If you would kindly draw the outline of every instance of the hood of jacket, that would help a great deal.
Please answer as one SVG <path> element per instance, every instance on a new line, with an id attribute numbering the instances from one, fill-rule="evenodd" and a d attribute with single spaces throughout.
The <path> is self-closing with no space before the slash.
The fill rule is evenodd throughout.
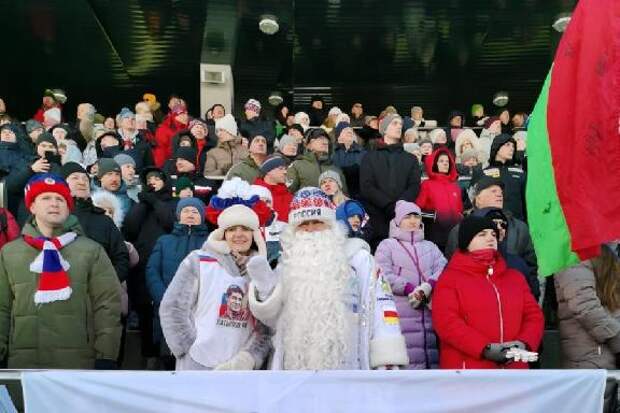
<path id="1" fill-rule="evenodd" d="M 447 125 L 448 129 L 455 128 L 462 128 L 464 127 L 465 119 L 464 113 L 458 110 L 453 110 L 449 113 Z M 450 121 L 456 116 L 460 116 L 461 118 L 461 125 L 457 127 L 451 125 Z M 450 138 L 448 135 L 448 139 Z"/>
<path id="2" fill-rule="evenodd" d="M 172 152 L 173 156 L 174 154 L 179 147 L 179 143 L 181 139 L 181 138 L 186 137 L 190 138 L 191 142 L 191 147 L 197 150 L 198 150 L 196 139 L 189 131 L 189 130 L 186 129 L 179 132 L 172 137 Z"/>
<path id="3" fill-rule="evenodd" d="M 122 138 L 114 131 L 109 131 L 104 133 L 96 139 L 95 144 L 95 148 L 97 156 L 97 158 L 102 158 L 103 156 L 103 150 L 101 146 L 101 142 L 105 137 L 110 136 L 114 137 L 119 143 L 119 148 L 121 148 L 122 142 Z"/>
<path id="4" fill-rule="evenodd" d="M 458 177 L 458 173 L 456 169 L 456 164 L 451 152 L 447 147 L 443 146 L 438 148 L 433 152 L 425 158 L 425 169 L 428 177 L 432 180 L 447 180 L 451 182 L 456 181 Z M 441 155 L 447 155 L 449 160 L 449 170 L 447 175 L 437 172 L 433 171 L 433 166 L 435 165 L 436 161 Z"/>
<path id="5" fill-rule="evenodd" d="M 389 227 L 389 237 L 405 242 L 410 243 L 416 243 L 420 242 L 424 240 L 424 230 L 423 226 L 419 229 L 415 231 L 406 231 L 397 226 L 395 220 L 391 219 Z"/>
<path id="6" fill-rule="evenodd" d="M 461 132 L 458 136 L 455 142 L 455 150 L 456 156 L 460 158 L 463 152 L 462 146 L 467 142 L 471 143 L 474 150 L 478 153 L 480 152 L 480 146 L 478 137 L 472 136 L 470 134 Z"/>
<path id="7" fill-rule="evenodd" d="M 516 162 L 516 153 L 517 155 L 516 146 L 516 142 L 512 136 L 505 134 L 500 134 L 493 139 L 491 146 L 489 160 L 489 166 L 495 166 L 514 165 Z M 508 142 L 512 142 L 515 149 L 513 153 L 512 159 L 503 164 L 495 160 L 496 155 L 501 146 Z"/>
<path id="8" fill-rule="evenodd" d="M 459 273 L 463 276 L 486 277 L 488 273 L 488 268 L 485 264 L 473 259 L 471 255 L 467 252 L 463 252 L 457 249 L 446 267 Z M 507 269 L 507 265 L 499 251 L 496 251 L 495 256 L 495 262 L 493 266 L 493 273 L 492 277 L 500 276 L 505 273 Z"/>

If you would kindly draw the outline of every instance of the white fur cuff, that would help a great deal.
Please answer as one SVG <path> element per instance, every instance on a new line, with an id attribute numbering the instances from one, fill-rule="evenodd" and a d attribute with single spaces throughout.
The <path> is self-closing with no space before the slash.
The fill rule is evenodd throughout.
<path id="1" fill-rule="evenodd" d="M 370 345 L 370 367 L 374 369 L 379 366 L 394 365 L 408 365 L 409 363 L 405 339 L 404 335 L 398 334 L 400 335 L 385 336 L 371 340 Z"/>

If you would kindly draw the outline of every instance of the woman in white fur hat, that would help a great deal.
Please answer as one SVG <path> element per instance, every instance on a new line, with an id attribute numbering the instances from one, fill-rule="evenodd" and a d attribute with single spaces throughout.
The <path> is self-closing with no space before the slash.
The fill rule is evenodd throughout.
<path id="1" fill-rule="evenodd" d="M 160 305 L 161 326 L 167 342 L 176 359 L 176 370 L 251 370 L 260 368 L 270 349 L 270 339 L 264 325 L 254 319 L 248 307 L 248 290 L 249 280 L 246 274 L 246 263 L 251 256 L 259 255 L 266 256 L 266 246 L 259 229 L 259 218 L 253 210 L 243 205 L 233 205 L 223 210 L 217 220 L 219 228 L 212 232 L 201 249 L 191 252 L 182 262 L 167 290 Z"/>

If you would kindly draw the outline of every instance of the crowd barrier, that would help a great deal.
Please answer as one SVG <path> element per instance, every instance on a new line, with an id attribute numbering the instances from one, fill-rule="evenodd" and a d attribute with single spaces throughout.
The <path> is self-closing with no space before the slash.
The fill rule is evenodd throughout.
<path id="1" fill-rule="evenodd" d="M 143 413 L 164 412 L 202 413 L 209 412 L 393 412 L 497 412 L 501 413 L 602 412 L 605 386 L 608 375 L 605 370 L 460 370 L 390 371 L 253 371 L 249 372 L 219 371 L 158 372 L 148 371 L 51 371 L 5 371 L 0 374 L 0 380 L 20 380 L 22 385 L 26 412 L 100 413 L 119 412 Z M 613 372 L 610 377 L 620 378 L 620 374 Z"/>

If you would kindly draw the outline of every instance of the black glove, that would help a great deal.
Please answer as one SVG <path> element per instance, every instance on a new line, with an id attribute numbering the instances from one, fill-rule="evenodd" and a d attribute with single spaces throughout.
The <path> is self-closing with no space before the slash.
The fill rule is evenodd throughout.
<path id="1" fill-rule="evenodd" d="M 94 369 L 97 370 L 117 370 L 118 368 L 117 362 L 115 360 L 103 359 L 96 359 L 95 362 Z"/>
<path id="2" fill-rule="evenodd" d="M 504 345 L 500 343 L 489 343 L 484 349 L 482 355 L 486 360 L 492 361 L 499 364 L 505 364 L 508 360 L 506 356 L 506 352 L 508 351 L 508 348 L 504 347 Z"/>
<path id="3" fill-rule="evenodd" d="M 158 200 L 157 195 L 153 192 L 149 190 L 145 191 L 141 191 L 138 195 L 138 197 L 139 201 L 148 205 L 154 206 L 155 204 Z"/>

